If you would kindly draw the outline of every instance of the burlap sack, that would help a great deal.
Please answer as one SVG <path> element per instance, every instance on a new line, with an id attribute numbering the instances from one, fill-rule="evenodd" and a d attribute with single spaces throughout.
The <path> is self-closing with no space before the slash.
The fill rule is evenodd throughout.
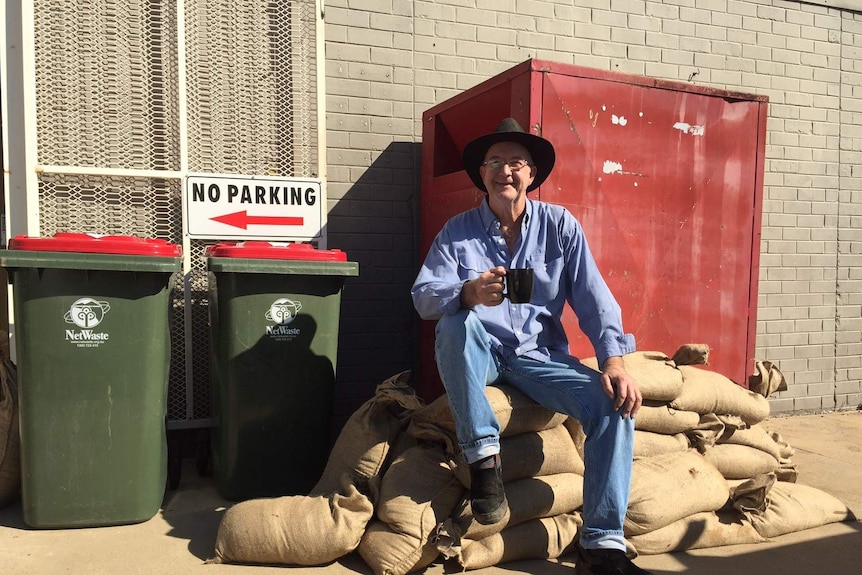
<path id="1" fill-rule="evenodd" d="M 669 435 L 686 432 L 697 427 L 700 420 L 701 415 L 695 412 L 677 410 L 670 407 L 666 402 L 645 401 L 638 412 L 635 422 L 635 429 L 638 430 Z"/>
<path id="2" fill-rule="evenodd" d="M 483 539 L 512 526 L 534 519 L 554 516 L 574 511 L 583 506 L 583 476 L 573 473 L 562 473 L 552 475 L 525 478 L 504 484 L 509 506 L 509 513 L 504 520 L 492 525 L 481 525 L 474 520 L 469 503 L 465 504 L 451 521 L 450 536 L 454 539 L 465 538 L 475 541 Z"/>
<path id="3" fill-rule="evenodd" d="M 3 357 L 0 367 L 0 508 L 6 506 L 19 498 L 21 482 L 20 461 L 20 444 L 18 414 L 17 371 L 13 363 L 7 358 Z"/>
<path id="4" fill-rule="evenodd" d="M 384 522 L 377 520 L 372 520 L 368 525 L 358 548 L 359 554 L 375 575 L 403 575 L 423 569 L 435 561 L 440 555 L 435 545 L 420 545 L 417 539 L 411 535 L 395 531 Z"/>
<path id="5" fill-rule="evenodd" d="M 673 361 L 661 352 L 651 351 L 638 351 L 624 356 L 624 363 L 627 372 L 637 381 L 644 399 L 659 401 L 670 401 L 675 399 L 683 389 L 683 378 Z M 582 363 L 598 371 L 597 359 L 593 357 L 582 360 Z"/>
<path id="6" fill-rule="evenodd" d="M 403 575 L 431 564 L 439 554 L 431 537 L 437 526 L 452 515 L 454 510 L 465 494 L 464 488 L 454 476 L 442 447 L 435 444 L 413 446 L 399 456 L 390 466 L 383 477 L 377 509 L 378 522 L 368 528 L 359 545 L 359 553 L 376 575 Z"/>
<path id="7" fill-rule="evenodd" d="M 701 414 L 726 414 L 739 415 L 749 426 L 763 421 L 769 414 L 769 403 L 765 397 L 741 387 L 725 376 L 705 369 L 693 366 L 679 366 L 684 382 L 680 395 L 670 403 L 672 408 L 688 411 L 694 411 Z"/>
<path id="8" fill-rule="evenodd" d="M 540 431 L 527 432 L 501 438 L 500 451 L 503 481 L 506 483 L 530 477 L 538 477 L 563 473 L 572 473 L 583 474 L 584 464 L 575 446 L 574 440 L 565 426 L 558 426 Z M 456 476 L 463 485 L 469 488 L 470 480 L 469 467 L 459 453 L 453 458 L 456 464 L 454 469 Z"/>
<path id="9" fill-rule="evenodd" d="M 730 491 L 727 483 L 718 470 L 693 449 L 685 452 L 671 453 L 635 460 L 633 466 L 630 499 L 623 530 L 628 537 L 654 531 L 695 513 L 719 510 L 729 499 Z"/>
<path id="10" fill-rule="evenodd" d="M 760 425 L 756 425 L 750 428 L 734 430 L 731 434 L 727 434 L 721 438 L 720 442 L 724 444 L 744 445 L 753 448 L 766 452 L 779 462 L 790 459 L 794 453 L 794 449 L 784 442 L 770 434 L 767 430 Z"/>
<path id="11" fill-rule="evenodd" d="M 776 481 L 776 473 L 769 473 L 753 476 L 749 479 L 737 480 L 727 480 L 731 487 L 730 494 L 733 507 L 744 514 L 751 513 L 761 513 L 765 512 L 767 504 L 767 495 L 772 488 Z"/>
<path id="12" fill-rule="evenodd" d="M 327 564 L 353 551 L 358 545 L 367 524 L 373 515 L 372 502 L 353 485 L 346 485 L 341 493 L 316 496 L 288 496 L 270 499 L 254 499 L 236 504 L 225 512 L 220 524 L 215 545 L 216 559 L 212 562 L 263 564 L 301 565 L 308 566 Z"/>
<path id="13" fill-rule="evenodd" d="M 842 521 L 852 521 L 856 519 L 851 510 L 837 498 L 817 488 L 794 483 L 774 482 L 770 488 L 764 488 L 762 478 L 754 478 L 749 482 L 741 485 L 735 489 L 734 506 L 744 514 L 761 536 L 768 538 Z"/>
<path id="14" fill-rule="evenodd" d="M 381 497 L 376 510 L 378 518 L 398 531 L 408 532 L 418 537 L 426 538 L 437 524 L 450 516 L 464 493 L 463 487 L 456 479 L 445 454 L 439 445 L 429 444 L 420 444 L 407 450 L 392 463 L 383 478 L 381 489 Z M 422 519 L 430 521 L 431 529 L 424 529 Z"/>
<path id="15" fill-rule="evenodd" d="M 666 526 L 651 532 L 630 537 L 629 541 L 641 555 L 648 555 L 740 544 L 760 543 L 766 541 L 739 512 L 701 512 L 674 522 Z"/>
<path id="16" fill-rule="evenodd" d="M 465 540 L 456 558 L 464 570 L 478 569 L 512 561 L 531 559 L 554 559 L 573 551 L 578 538 L 578 532 L 583 523 L 580 512 L 575 512 L 547 518 L 535 519 L 508 528 L 499 533 L 477 541 Z"/>
<path id="17" fill-rule="evenodd" d="M 785 442 L 780 434 L 776 432 L 766 432 L 778 446 L 779 450 L 779 468 L 776 473 L 778 481 L 795 483 L 798 477 L 798 469 L 792 458 L 795 454 L 795 449 Z"/>
<path id="18" fill-rule="evenodd" d="M 787 391 L 787 386 L 785 378 L 779 369 L 772 362 L 766 361 L 758 361 L 754 364 L 756 373 L 750 376 L 748 381 L 749 389 L 753 392 L 760 394 L 767 398 L 777 391 Z"/>
<path id="19" fill-rule="evenodd" d="M 702 457 L 710 462 L 727 479 L 742 479 L 751 478 L 757 475 L 775 472 L 779 469 L 779 462 L 767 452 L 746 445 L 718 444 L 706 449 Z"/>
<path id="20" fill-rule="evenodd" d="M 338 491 L 345 482 L 345 478 L 371 497 L 372 502 L 376 502 L 380 478 L 391 446 L 403 429 L 410 414 L 423 405 L 409 384 L 410 372 L 405 371 L 386 380 L 378 386 L 374 396 L 353 413 L 343 428 L 331 452 L 321 478 L 308 495 L 326 495 Z"/>
<path id="21" fill-rule="evenodd" d="M 686 452 L 690 447 L 689 441 L 686 435 L 682 433 L 668 435 L 637 430 L 634 431 L 634 449 L 633 456 L 636 458 L 650 457 L 663 454 L 675 452 Z"/>
<path id="22" fill-rule="evenodd" d="M 500 436 L 504 437 L 547 429 L 560 425 L 566 416 L 544 408 L 528 397 L 517 390 L 505 385 L 485 387 L 485 394 L 500 425 Z M 455 437 L 455 427 L 448 401 L 448 397 L 445 393 L 430 404 L 415 412 L 412 416 L 408 432 L 415 437 L 423 439 L 439 439 L 441 429 L 447 432 L 449 437 Z M 458 449 L 450 448 L 449 453 L 455 453 Z"/>
<path id="23" fill-rule="evenodd" d="M 707 344 L 691 344 L 683 344 L 674 354 L 671 359 L 677 366 L 684 365 L 708 365 L 710 348 Z"/>
<path id="24" fill-rule="evenodd" d="M 721 437 L 725 434 L 726 428 L 725 424 L 716 414 L 708 413 L 700 416 L 700 420 L 697 426 L 686 433 L 691 443 L 699 452 L 704 453 L 707 449 L 720 441 Z"/>

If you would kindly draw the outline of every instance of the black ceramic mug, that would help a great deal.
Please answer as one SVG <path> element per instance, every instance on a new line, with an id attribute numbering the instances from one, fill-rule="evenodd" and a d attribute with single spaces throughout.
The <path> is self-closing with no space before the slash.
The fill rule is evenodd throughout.
<path id="1" fill-rule="evenodd" d="M 506 270 L 506 274 L 504 277 L 506 290 L 504 294 L 512 303 L 529 303 L 532 297 L 533 290 L 534 276 L 533 269 L 529 268 L 512 268 Z"/>

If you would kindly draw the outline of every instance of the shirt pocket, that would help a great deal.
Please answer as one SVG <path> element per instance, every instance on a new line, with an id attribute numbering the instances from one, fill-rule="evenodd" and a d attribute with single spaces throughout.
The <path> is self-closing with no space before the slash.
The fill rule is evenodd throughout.
<path id="1" fill-rule="evenodd" d="M 563 254 L 549 254 L 542 250 L 536 250 L 527 257 L 527 266 L 534 270 L 533 304 L 543 305 L 557 298 L 560 290 L 562 273 L 564 266 Z"/>
<path id="2" fill-rule="evenodd" d="M 458 256 L 459 266 L 459 276 L 462 279 L 473 279 L 485 272 L 498 265 L 492 260 L 486 256 L 472 253 L 463 253 Z"/>

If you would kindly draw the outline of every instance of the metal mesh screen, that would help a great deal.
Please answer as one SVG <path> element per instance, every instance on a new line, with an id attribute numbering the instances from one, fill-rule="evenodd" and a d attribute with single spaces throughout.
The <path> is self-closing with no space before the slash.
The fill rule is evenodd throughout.
<path id="1" fill-rule="evenodd" d="M 159 238 L 178 243 L 182 240 L 182 212 L 181 181 L 177 179 L 159 179 L 113 176 L 97 176 L 58 174 L 42 174 L 39 179 L 40 235 L 51 235 L 59 231 L 89 232 L 103 234 L 135 235 L 140 237 Z"/>
<path id="2" fill-rule="evenodd" d="M 38 150 L 40 164 L 140 169 L 179 170 L 178 70 L 175 1 L 139 0 L 122 1 L 34 0 L 35 46 L 35 70 Z"/>
<path id="3" fill-rule="evenodd" d="M 240 2 L 233 0 L 208 0 L 186 3 L 188 95 L 189 169 L 193 172 L 317 177 L 315 52 L 314 3 L 283 0 Z"/>
<path id="4" fill-rule="evenodd" d="M 76 231 L 158 238 L 182 244 L 189 255 L 183 276 L 178 276 L 171 300 L 172 362 L 168 393 L 168 419 L 179 423 L 210 418 L 208 305 L 205 248 L 214 242 L 182 238 L 182 170 L 199 173 L 317 177 L 317 106 L 316 17 L 314 0 L 185 0 L 185 36 L 180 46 L 177 0 L 34 0 L 34 41 L 38 164 L 52 167 L 39 175 L 40 235 Z M 171 171 L 162 179 L 134 172 Z M 184 98 L 186 107 L 186 134 L 180 114 Z M 185 85 L 181 84 L 181 65 L 185 71 Z M 65 165 L 76 169 L 64 174 Z"/>

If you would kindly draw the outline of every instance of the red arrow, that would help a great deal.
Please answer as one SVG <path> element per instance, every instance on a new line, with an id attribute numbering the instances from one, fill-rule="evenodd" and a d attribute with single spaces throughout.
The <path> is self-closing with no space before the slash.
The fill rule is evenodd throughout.
<path id="1" fill-rule="evenodd" d="M 242 229 L 247 229 L 249 225 L 270 225 L 293 226 L 302 226 L 305 220 L 301 217 L 262 216 L 249 216 L 246 211 L 241 211 L 225 215 L 211 218 L 209 219 Z"/>

